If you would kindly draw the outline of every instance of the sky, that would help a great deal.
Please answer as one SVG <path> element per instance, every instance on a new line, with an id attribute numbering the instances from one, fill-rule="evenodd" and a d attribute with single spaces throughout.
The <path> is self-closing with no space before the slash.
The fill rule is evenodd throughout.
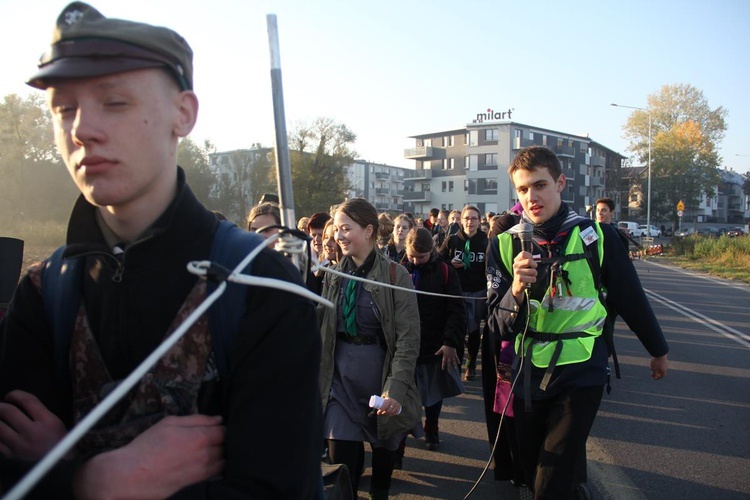
<path id="1" fill-rule="evenodd" d="M 221 151 L 251 147 L 252 143 L 274 146 L 274 126 L 267 15 L 276 14 L 287 130 L 320 117 L 329 117 L 355 131 L 359 159 L 414 169 L 414 161 L 403 159 L 404 149 L 415 146 L 410 136 L 463 128 L 485 109 L 513 110 L 513 121 L 570 134 L 585 135 L 615 151 L 630 156 L 622 128 L 632 110 L 612 107 L 611 103 L 642 108 L 664 85 L 689 84 L 702 91 L 712 109 L 723 107 L 728 111 L 726 136 L 719 146 L 723 166 L 741 173 L 750 172 L 750 0 L 639 0 L 433 1 L 225 0 L 198 2 L 191 0 L 97 0 L 90 3 L 105 15 L 170 27 L 185 37 L 194 50 L 195 90 L 201 102 L 198 123 L 190 137 L 199 143 L 208 138 Z M 67 2 L 50 0 L 0 0 L 4 21 L 0 41 L 3 51 L 0 96 L 36 92 L 22 82 L 34 72 L 39 55 L 47 49 L 55 20 Z"/>

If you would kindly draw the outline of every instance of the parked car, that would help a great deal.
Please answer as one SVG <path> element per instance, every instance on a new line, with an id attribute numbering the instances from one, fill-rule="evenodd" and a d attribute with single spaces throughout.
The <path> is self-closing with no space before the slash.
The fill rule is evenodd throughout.
<path id="1" fill-rule="evenodd" d="M 645 231 L 643 231 L 637 223 L 629 221 L 618 221 L 618 227 L 628 232 L 631 237 L 639 237 L 643 235 Z"/>
<path id="2" fill-rule="evenodd" d="M 718 238 L 721 234 L 719 230 L 715 227 L 708 226 L 710 227 L 701 227 L 697 229 L 696 233 L 700 236 L 711 238 Z"/>
<path id="3" fill-rule="evenodd" d="M 735 237 L 747 235 L 742 227 L 735 227 L 728 230 L 727 229 L 726 235 L 729 237 Z"/>
<path id="4" fill-rule="evenodd" d="M 693 228 L 683 228 L 675 232 L 675 236 L 678 237 L 683 238 L 689 236 L 694 233 L 694 232 Z"/>
<path id="5" fill-rule="evenodd" d="M 661 230 L 655 226 L 650 224 L 650 236 L 655 237 L 660 237 L 662 234 Z M 640 225 L 639 228 L 641 231 L 643 235 L 648 235 L 649 231 L 647 231 L 647 225 L 643 224 L 645 225 Z"/>

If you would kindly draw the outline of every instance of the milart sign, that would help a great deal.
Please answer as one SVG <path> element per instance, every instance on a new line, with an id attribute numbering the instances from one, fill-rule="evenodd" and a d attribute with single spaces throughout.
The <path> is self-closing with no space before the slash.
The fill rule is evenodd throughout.
<path id="1" fill-rule="evenodd" d="M 478 113 L 472 123 L 482 123 L 485 121 L 507 120 L 511 120 L 511 114 L 514 110 L 514 108 L 510 108 L 506 111 L 499 112 L 494 110 L 490 108 L 487 108 L 486 112 Z"/>

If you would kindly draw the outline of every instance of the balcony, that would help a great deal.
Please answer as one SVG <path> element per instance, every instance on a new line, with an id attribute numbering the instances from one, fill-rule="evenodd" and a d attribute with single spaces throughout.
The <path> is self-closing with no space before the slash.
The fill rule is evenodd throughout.
<path id="1" fill-rule="evenodd" d="M 517 150 L 530 146 L 535 145 L 534 141 L 528 138 L 516 137 L 515 137 L 513 141 L 513 149 Z"/>
<path id="2" fill-rule="evenodd" d="M 604 187 L 604 178 L 600 176 L 591 176 L 590 178 L 591 182 L 590 185 L 594 187 Z"/>
<path id="3" fill-rule="evenodd" d="M 409 176 L 404 179 L 409 181 L 424 180 L 428 180 L 432 179 L 432 169 L 418 169 L 413 171 L 408 172 Z"/>
<path id="4" fill-rule="evenodd" d="M 590 165 L 593 167 L 604 167 L 606 166 L 605 161 L 605 157 L 600 155 L 595 155 L 597 156 L 591 156 L 590 161 Z"/>
<path id="5" fill-rule="evenodd" d="M 431 202 L 432 200 L 431 191 L 420 191 L 416 192 L 412 192 L 404 193 L 403 198 L 405 202 Z"/>
<path id="6" fill-rule="evenodd" d="M 557 146 L 557 145 L 552 148 L 558 157 L 559 156 L 574 158 L 575 156 L 575 148 L 570 146 Z"/>
<path id="7" fill-rule="evenodd" d="M 446 155 L 445 149 L 428 146 L 423 146 L 419 147 L 404 150 L 404 159 L 421 160 L 427 160 L 444 159 Z"/>
<path id="8" fill-rule="evenodd" d="M 375 178 L 378 180 L 389 180 L 390 178 L 390 174 L 385 172 L 375 172 Z"/>
<path id="9" fill-rule="evenodd" d="M 388 188 L 376 188 L 375 190 L 375 194 L 378 195 L 390 195 L 390 189 Z"/>
<path id="10" fill-rule="evenodd" d="M 380 202 L 376 202 L 374 205 L 377 211 L 391 210 L 391 207 L 389 203 Z"/>

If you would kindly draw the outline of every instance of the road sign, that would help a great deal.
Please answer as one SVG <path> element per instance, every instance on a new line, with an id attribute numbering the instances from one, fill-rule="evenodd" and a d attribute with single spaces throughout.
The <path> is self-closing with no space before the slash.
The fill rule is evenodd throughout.
<path id="1" fill-rule="evenodd" d="M 684 211 L 682 210 L 678 210 L 677 213 L 678 217 L 682 217 L 684 215 Z"/>
<path id="2" fill-rule="evenodd" d="M 676 207 L 678 211 L 684 211 L 685 207 L 685 206 L 682 200 L 680 200 L 677 204 L 677 206 Z"/>

